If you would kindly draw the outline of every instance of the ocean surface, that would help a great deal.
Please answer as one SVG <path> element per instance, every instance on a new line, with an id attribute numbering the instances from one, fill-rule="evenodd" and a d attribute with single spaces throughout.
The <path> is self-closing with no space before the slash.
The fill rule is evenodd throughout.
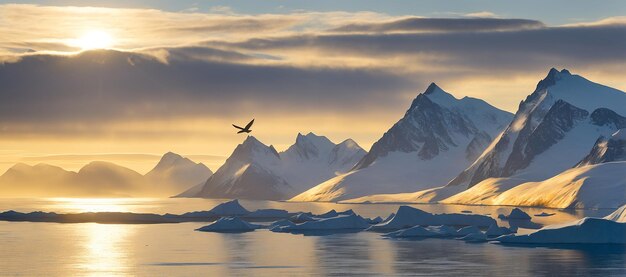
<path id="1" fill-rule="evenodd" d="M 219 234 L 193 231 L 207 223 L 153 224 L 128 224 L 0 222 L 0 276 L 241 276 L 364 275 L 379 276 L 383 275 L 468 276 L 626 276 L 626 247 L 614 245 L 581 246 L 555 245 L 536 247 L 507 246 L 494 243 L 473 243 L 444 239 L 404 240 L 385 239 L 377 233 L 366 232 L 320 236 L 305 236 L 259 230 L 240 234 Z M 57 198 L 53 199 L 0 199 L 0 211 L 13 210 L 22 212 L 39 211 L 66 213 L 111 211 L 165 213 L 178 213 L 210 209 L 225 200 L 185 199 L 80 199 Z M 398 204 L 362 204 L 292 203 L 265 201 L 240 201 L 246 209 L 271 208 L 322 213 L 332 209 L 339 211 L 350 209 L 365 217 L 386 216 L 398 209 Z M 530 215 L 544 212 L 557 213 L 550 217 L 533 217 L 533 221 L 543 224 L 563 223 L 587 216 L 599 217 L 609 214 L 612 210 L 586 210 L 566 211 L 532 208 L 522 208 Z M 509 213 L 512 207 L 465 206 L 459 205 L 419 204 L 412 206 L 434 213 L 470 211 L 476 214 L 488 214 L 494 217 L 501 213 Z"/>

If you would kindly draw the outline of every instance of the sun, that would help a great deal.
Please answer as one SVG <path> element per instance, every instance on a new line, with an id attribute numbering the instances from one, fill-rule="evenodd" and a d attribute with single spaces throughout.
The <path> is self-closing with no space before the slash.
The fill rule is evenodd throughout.
<path id="1" fill-rule="evenodd" d="M 87 32 L 80 37 L 72 41 L 70 45 L 81 48 L 82 50 L 103 49 L 112 47 L 113 43 L 113 39 L 111 35 L 106 32 L 99 30 L 94 30 Z"/>

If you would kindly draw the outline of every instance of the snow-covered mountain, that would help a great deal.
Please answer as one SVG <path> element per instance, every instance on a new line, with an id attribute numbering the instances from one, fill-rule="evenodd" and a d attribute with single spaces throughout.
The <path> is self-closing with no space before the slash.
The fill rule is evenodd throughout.
<path id="1" fill-rule="evenodd" d="M 281 163 L 280 156 L 273 146 L 267 146 L 252 136 L 248 136 L 245 141 L 237 146 L 231 155 L 225 162 L 205 183 L 200 190 L 194 197 L 215 198 L 267 199 L 272 200 L 284 199 L 295 190 L 274 170 L 279 167 Z M 180 196 L 190 195 L 188 192 L 183 192 Z"/>
<path id="2" fill-rule="evenodd" d="M 281 175 L 300 193 L 323 181 L 340 173 L 344 173 L 350 170 L 359 160 L 365 156 L 367 152 L 360 147 L 354 140 L 348 139 L 336 145 L 327 138 L 323 136 L 318 136 L 312 133 L 306 135 L 298 134 L 295 143 L 286 150 L 280 153 L 280 157 L 283 162 L 282 164 Z"/>
<path id="3" fill-rule="evenodd" d="M 549 72 L 546 78 L 539 82 L 534 92 L 522 102 L 512 122 L 507 128 L 474 163 L 448 185 L 470 187 L 488 178 L 497 177 L 511 177 L 520 178 L 530 181 L 539 181 L 553 176 L 575 165 L 589 152 L 589 147 L 601 136 L 609 136 L 618 129 L 626 127 L 626 122 L 622 116 L 626 114 L 626 94 L 621 91 L 592 82 L 578 75 L 574 75 L 564 69 L 560 72 L 553 68 Z"/>
<path id="4" fill-rule="evenodd" d="M 145 174 L 146 179 L 152 186 L 165 191 L 170 195 L 190 188 L 201 183 L 203 183 L 214 173 L 202 163 L 196 163 L 187 158 L 172 152 L 165 153 L 156 166 L 152 170 Z"/>
<path id="5" fill-rule="evenodd" d="M 378 193 L 399 193 L 440 186 L 447 183 L 478 157 L 491 141 L 510 121 L 512 115 L 496 108 L 479 99 L 467 97 L 458 99 L 443 90 L 433 83 L 422 93 L 417 96 L 403 117 L 386 132 L 372 147 L 368 154 L 349 172 L 326 181 L 290 200 L 297 201 L 334 201 Z"/>
<path id="6" fill-rule="evenodd" d="M 184 192 L 178 196 L 185 197 L 260 199 L 271 200 L 284 200 L 304 191 L 312 186 L 341 172 L 345 172 L 354 166 L 358 160 L 367 153 L 353 141 L 349 139 L 339 144 L 335 144 L 325 137 L 310 133 L 306 135 L 298 134 L 295 144 L 279 154 L 274 147 L 265 145 L 252 136 L 248 136 L 243 143 L 239 144 L 223 166 L 216 171 L 198 191 L 198 187 L 190 189 L 199 192 L 189 191 Z"/>
<path id="7" fill-rule="evenodd" d="M 535 91 L 523 101 L 511 124 L 489 147 L 476 162 L 446 186 L 412 193 L 377 195 L 353 199 L 348 202 L 428 202 L 439 201 L 445 203 L 494 205 L 543 206 L 559 208 L 614 208 L 626 203 L 626 173 L 625 138 L 626 116 L 626 93 L 591 82 L 566 70 L 559 71 L 552 69 L 544 80 L 540 81 Z"/>
<path id="8" fill-rule="evenodd" d="M 166 153 L 156 167 L 145 176 L 128 168 L 108 162 L 97 161 L 91 162 L 83 167 L 77 172 L 69 171 L 59 167 L 42 163 L 33 166 L 21 163 L 16 164 L 0 176 L 0 188 L 3 192 L 3 196 L 12 197 L 120 197 L 169 196 L 173 193 L 190 187 L 206 180 L 207 171 L 210 176 L 210 170 L 202 165 L 193 162 L 174 153 Z"/>
<path id="9" fill-rule="evenodd" d="M 18 163 L 7 170 L 4 174 L 0 176 L 0 191 L 3 191 L 3 196 L 8 197 L 22 197 L 45 196 L 53 197 L 83 195 L 79 189 L 72 186 L 68 186 L 68 184 L 74 184 L 77 177 L 75 172 L 67 171 L 59 167 L 47 164 L 41 163 L 33 166 L 21 163 Z"/>
<path id="10" fill-rule="evenodd" d="M 88 196 L 109 197 L 124 197 L 137 195 L 144 191 L 142 175 L 129 169 L 106 162 L 91 162 L 76 172 L 68 171 L 56 166 L 45 164 L 38 164 L 34 166 L 23 164 L 17 164 L 6 171 L 0 178 L 0 189 L 5 192 L 4 196 L 19 197 L 84 197 Z"/>

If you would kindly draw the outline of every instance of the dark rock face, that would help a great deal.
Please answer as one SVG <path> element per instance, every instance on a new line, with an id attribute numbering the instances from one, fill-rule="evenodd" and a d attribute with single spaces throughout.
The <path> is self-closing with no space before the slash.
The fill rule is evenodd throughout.
<path id="1" fill-rule="evenodd" d="M 535 91 L 538 91 L 543 90 L 551 86 L 555 85 L 557 81 L 561 79 L 562 75 L 571 75 L 571 74 L 567 69 L 563 69 L 560 73 L 556 68 L 551 68 L 547 76 L 542 80 L 538 83 Z"/>
<path id="2" fill-rule="evenodd" d="M 376 158 L 385 156 L 390 152 L 406 152 L 404 153 L 416 152 L 419 157 L 424 160 L 432 159 L 440 153 L 447 150 L 451 147 L 457 146 L 452 137 L 452 133 L 460 134 L 467 137 L 480 132 L 472 123 L 459 113 L 444 108 L 431 101 L 425 93 L 417 96 L 403 118 L 391 127 L 372 147 L 370 151 L 354 168 L 359 169 L 369 166 Z"/>
<path id="3" fill-rule="evenodd" d="M 626 117 L 621 116 L 615 112 L 609 109 L 605 108 L 599 108 L 592 112 L 591 116 L 591 120 L 594 125 L 601 126 L 609 126 L 613 128 L 618 129 L 626 128 Z"/>
<path id="4" fill-rule="evenodd" d="M 484 132 L 479 132 L 481 133 L 476 134 L 474 138 L 470 142 L 467 147 L 466 150 L 466 159 L 472 161 L 479 157 L 485 148 L 489 145 L 492 140 L 491 136 Z"/>
<path id="5" fill-rule="evenodd" d="M 577 122 L 585 119 L 589 113 L 582 109 L 577 108 L 562 100 L 558 100 L 550 109 L 541 122 L 533 131 L 528 128 L 524 128 L 521 132 L 513 147 L 513 150 L 504 167 L 502 176 L 510 176 L 518 170 L 527 167 L 534 157 L 544 152 L 560 140 L 564 138 L 566 133 L 572 129 Z"/>
<path id="6" fill-rule="evenodd" d="M 582 159 L 576 166 L 577 167 L 588 165 L 598 164 L 617 161 L 626 161 L 626 140 L 618 139 L 608 139 L 604 137 L 600 137 L 596 142 L 593 147 L 589 154 Z"/>

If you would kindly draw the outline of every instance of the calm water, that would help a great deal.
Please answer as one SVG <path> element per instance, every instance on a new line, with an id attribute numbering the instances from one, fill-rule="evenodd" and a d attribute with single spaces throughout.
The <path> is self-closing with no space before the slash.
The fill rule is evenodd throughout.
<path id="1" fill-rule="evenodd" d="M 233 276 L 298 275 L 332 275 L 355 274 L 362 275 L 537 276 L 573 275 L 588 276 L 626 276 L 626 250 L 621 246 L 571 247 L 511 247 L 494 244 L 470 244 L 453 240 L 431 239 L 415 241 L 382 239 L 379 234 L 366 232 L 323 236 L 308 236 L 274 233 L 264 230 L 240 234 L 221 234 L 196 232 L 192 230 L 206 224 L 194 223 L 146 225 L 129 225 L 85 223 L 77 224 L 0 222 L 0 275 L 12 275 L 81 276 L 85 275 L 194 276 L 202 275 Z M 222 201 L 194 199 L 113 199 L 102 200 L 43 199 L 0 199 L 0 210 L 73 212 L 94 211 L 118 211 L 172 213 L 209 209 Z M 330 209 L 344 210 L 350 208 L 365 216 L 385 216 L 397 209 L 398 205 L 348 205 L 324 203 L 290 203 L 259 201 L 241 201 L 250 210 L 261 208 L 279 208 L 295 211 L 325 212 Z M 499 213 L 509 213 L 510 207 L 453 206 L 439 205 L 413 205 L 429 212 L 458 212 L 465 210 L 495 216 Z M 610 210 L 565 212 L 543 209 L 523 209 L 532 215 L 542 211 L 558 213 L 554 217 L 536 218 L 538 222 L 545 224 L 569 221 L 585 216 L 605 216 Z"/>

